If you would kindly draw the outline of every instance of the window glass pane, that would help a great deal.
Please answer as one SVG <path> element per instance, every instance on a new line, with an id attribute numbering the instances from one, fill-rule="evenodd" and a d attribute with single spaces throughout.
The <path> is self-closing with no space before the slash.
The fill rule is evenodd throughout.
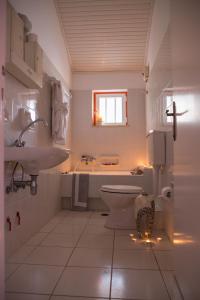
<path id="1" fill-rule="evenodd" d="M 190 122 L 190 124 L 192 120 L 192 123 L 195 119 L 199 120 L 199 114 L 197 110 L 195 112 L 194 99 L 194 95 L 189 93 L 188 94 L 184 94 L 176 95 L 173 96 L 173 99 L 176 103 L 176 107 L 177 113 L 186 111 L 188 112 L 180 117 L 182 118 L 178 118 L 178 122 L 184 123 L 186 122 Z"/>
<path id="2" fill-rule="evenodd" d="M 122 119 L 123 113 L 123 108 L 122 103 L 123 105 L 123 101 L 122 97 L 116 97 L 116 123 L 122 123 L 123 121 L 123 117 Z"/>
<path id="3" fill-rule="evenodd" d="M 117 93 L 117 91 L 115 95 L 115 93 L 103 93 L 96 95 L 96 117 L 96 124 L 101 125 L 126 125 L 126 104 L 124 100 L 126 99 L 125 93 Z"/>
<path id="4" fill-rule="evenodd" d="M 105 123 L 106 117 L 106 101 L 105 97 L 99 97 L 99 117 L 103 118 L 102 119 L 102 122 Z"/>
<path id="5" fill-rule="evenodd" d="M 107 99 L 106 105 L 107 103 L 106 107 L 107 105 L 106 114 L 106 123 L 115 123 L 115 98 L 113 97 L 107 97 L 107 98 L 106 101 Z"/>

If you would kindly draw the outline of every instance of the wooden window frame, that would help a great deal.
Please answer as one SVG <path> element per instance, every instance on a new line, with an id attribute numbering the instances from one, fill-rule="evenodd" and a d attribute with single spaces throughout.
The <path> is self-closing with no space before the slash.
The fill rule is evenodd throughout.
<path id="1" fill-rule="evenodd" d="M 124 127 L 128 125 L 128 92 L 126 91 L 122 91 L 116 90 L 118 91 L 101 91 L 93 92 L 93 103 L 92 116 L 92 120 L 93 126 L 108 127 L 115 127 L 120 126 Z M 126 123 L 122 124 L 114 124 L 116 123 L 111 124 L 101 125 L 97 124 L 97 115 L 98 111 L 97 106 L 97 95 L 109 95 L 107 94 L 113 95 L 111 94 L 115 95 L 119 94 L 120 95 L 124 94 L 126 98 L 125 105 L 125 111 Z"/>

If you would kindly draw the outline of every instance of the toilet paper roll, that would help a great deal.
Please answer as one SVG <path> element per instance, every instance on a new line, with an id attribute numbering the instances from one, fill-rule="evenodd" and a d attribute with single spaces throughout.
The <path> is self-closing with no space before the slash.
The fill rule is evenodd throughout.
<path id="1" fill-rule="evenodd" d="M 167 187 L 162 188 L 161 193 L 161 195 L 165 198 L 171 198 L 172 192 L 172 191 L 171 187 L 167 186 Z"/>

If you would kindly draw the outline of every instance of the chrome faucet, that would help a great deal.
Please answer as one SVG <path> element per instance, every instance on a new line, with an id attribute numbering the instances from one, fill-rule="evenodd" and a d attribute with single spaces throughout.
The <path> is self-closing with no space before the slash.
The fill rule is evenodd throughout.
<path id="1" fill-rule="evenodd" d="M 45 119 L 41 118 L 37 118 L 37 119 L 31 122 L 23 129 L 18 138 L 14 143 L 15 146 L 18 147 L 24 147 L 25 145 L 25 141 L 22 141 L 22 138 L 26 131 L 34 124 L 38 122 L 42 122 L 45 127 L 49 126 L 48 125 L 47 121 Z"/>

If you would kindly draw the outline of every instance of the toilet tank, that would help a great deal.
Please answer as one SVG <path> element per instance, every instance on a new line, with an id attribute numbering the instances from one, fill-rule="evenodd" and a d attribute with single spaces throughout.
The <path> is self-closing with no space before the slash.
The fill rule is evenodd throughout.
<path id="1" fill-rule="evenodd" d="M 166 133 L 165 131 L 165 142 L 166 146 L 165 153 L 165 165 L 168 166 L 172 166 L 174 162 L 174 146 L 173 135 L 171 131 L 167 131 Z"/>
<path id="2" fill-rule="evenodd" d="M 148 154 L 149 160 L 149 164 L 153 166 L 160 165 L 164 165 L 165 163 L 165 132 L 163 131 L 151 130 L 147 136 Z"/>
<path id="3" fill-rule="evenodd" d="M 151 130 L 147 136 L 148 151 L 149 163 L 153 166 L 163 165 L 170 166 L 173 164 L 173 139 L 172 132 L 170 131 L 165 131 Z"/>

